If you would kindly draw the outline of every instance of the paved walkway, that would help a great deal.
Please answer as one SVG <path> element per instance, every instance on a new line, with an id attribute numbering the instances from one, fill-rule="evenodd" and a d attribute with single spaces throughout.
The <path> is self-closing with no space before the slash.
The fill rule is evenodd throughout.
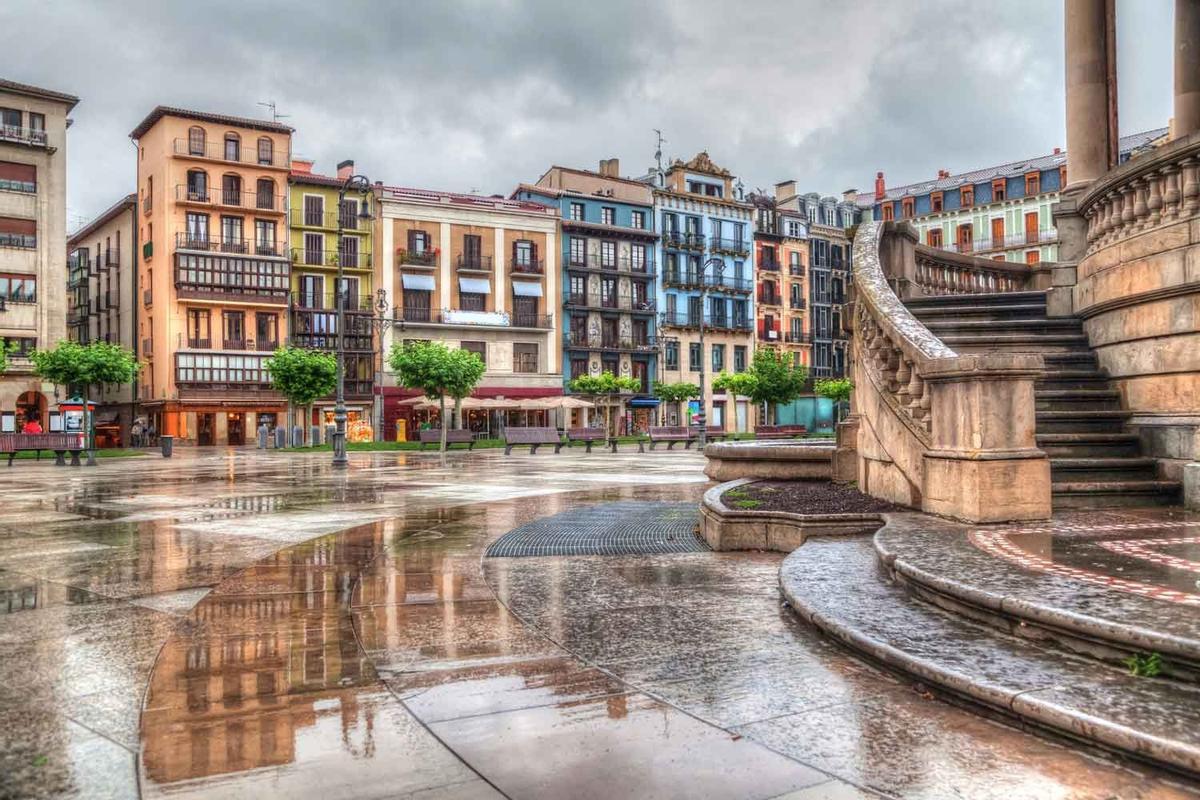
<path id="1" fill-rule="evenodd" d="M 592 504 L 692 503 L 703 489 L 702 459 L 693 453 L 545 456 L 356 454 L 347 475 L 329 471 L 325 455 L 185 451 L 168 463 L 156 458 L 109 461 L 94 470 L 15 469 L 0 478 L 0 623 L 0 797 L 132 797 L 143 796 L 252 797 L 789 797 L 1145 798 L 1186 796 L 1180 788 L 991 723 L 918 694 L 862 666 L 797 623 L 778 601 L 778 555 L 685 554 L 482 558 L 488 544 L 520 525 Z"/>

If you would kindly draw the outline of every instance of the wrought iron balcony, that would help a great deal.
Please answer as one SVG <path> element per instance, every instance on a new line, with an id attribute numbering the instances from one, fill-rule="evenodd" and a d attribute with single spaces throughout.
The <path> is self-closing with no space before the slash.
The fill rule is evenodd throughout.
<path id="1" fill-rule="evenodd" d="M 540 259 L 510 259 L 509 263 L 510 271 L 514 273 L 533 274 L 544 274 L 544 260 Z"/>
<path id="2" fill-rule="evenodd" d="M 44 129 L 25 128 L 20 126 L 2 125 L 0 129 L 0 141 L 38 147 L 48 147 L 48 135 Z"/>
<path id="3" fill-rule="evenodd" d="M 295 309 L 336 311 L 338 298 L 332 293 L 317 293 L 300 291 L 291 293 L 291 303 Z M 356 313 L 373 311 L 375 299 L 373 295 L 348 295 L 342 294 L 340 298 L 345 310 Z"/>
<path id="4" fill-rule="evenodd" d="M 290 226 L 298 228 L 317 228 L 332 231 L 336 230 L 370 232 L 372 223 L 368 220 L 362 220 L 355 214 L 340 214 L 335 211 L 319 211 L 301 208 L 294 208 L 290 210 L 289 218 Z"/>
<path id="5" fill-rule="evenodd" d="M 634 336 L 606 336 L 602 334 L 591 335 L 585 331 L 565 331 L 563 341 L 566 349 L 581 350 L 629 352 L 656 352 L 658 348 L 657 336 L 649 335 L 640 337 Z"/>
<path id="6" fill-rule="evenodd" d="M 492 256 L 488 256 L 475 254 L 462 254 L 456 257 L 457 269 L 465 271 L 492 271 Z"/>
<path id="7" fill-rule="evenodd" d="M 749 332 L 753 330 L 753 321 L 746 319 L 708 315 L 703 315 L 703 324 L 706 329 Z M 664 312 L 660 318 L 660 325 L 664 327 L 689 328 L 699 328 L 701 323 L 701 316 L 675 311 L 677 312 Z"/>
<path id="8" fill-rule="evenodd" d="M 753 289 L 753 281 L 748 279 L 724 277 L 719 279 L 713 275 L 690 271 L 668 271 L 663 276 L 664 285 L 683 288 L 698 289 L 706 288 L 712 291 L 749 294 Z"/>
<path id="9" fill-rule="evenodd" d="M 749 255 L 749 242 L 745 240 L 716 237 L 711 237 L 709 243 L 710 249 L 714 252 L 745 256 Z"/>
<path id="10" fill-rule="evenodd" d="M 662 238 L 665 246 L 670 248 L 703 251 L 705 244 L 705 238 L 702 233 L 694 232 L 687 232 L 672 230 L 664 233 Z"/>
<path id="11" fill-rule="evenodd" d="M 208 142 L 198 142 L 183 138 L 173 139 L 173 151 L 176 156 L 205 159 L 277 168 L 286 168 L 290 166 L 288 153 L 273 147 L 269 154 L 260 153 L 257 147 L 250 143 L 244 147 L 240 145 L 232 150 L 227 148 L 224 141 Z"/>
<path id="12" fill-rule="evenodd" d="M 497 327 L 543 329 L 550 329 L 554 327 L 553 315 L 533 314 L 518 314 L 505 312 L 481 311 L 462 309 L 435 309 L 420 307 L 401 307 L 393 311 L 395 321 L 407 324 L 428 324 L 435 325 Z"/>
<path id="13" fill-rule="evenodd" d="M 565 292 L 564 297 L 564 305 L 582 308 L 591 308 L 603 310 L 623 311 L 631 313 L 653 313 L 656 308 L 655 298 L 649 297 L 637 297 L 627 294 L 616 294 L 606 296 L 599 292 Z"/>
<path id="14" fill-rule="evenodd" d="M 290 250 L 291 261 L 296 265 L 331 267 L 338 267 L 340 261 L 345 268 L 354 269 L 366 269 L 372 267 L 372 253 L 366 252 L 310 249 L 305 247 L 295 247 Z"/>
<path id="15" fill-rule="evenodd" d="M 183 232 L 176 232 L 175 245 L 177 249 L 220 253 L 225 254 L 257 256 L 271 256 L 276 257 L 283 254 L 277 242 L 255 242 L 251 240 L 200 236 Z"/>
<path id="16" fill-rule="evenodd" d="M 436 250 L 412 251 L 400 249 L 397 253 L 397 265 L 406 265 L 432 267 L 437 266 L 439 252 Z"/>

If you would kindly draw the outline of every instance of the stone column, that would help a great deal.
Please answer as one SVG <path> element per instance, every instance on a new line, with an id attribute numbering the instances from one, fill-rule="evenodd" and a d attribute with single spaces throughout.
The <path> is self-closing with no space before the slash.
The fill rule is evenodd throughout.
<path id="1" fill-rule="evenodd" d="M 1200 4 L 1193 0 L 1176 0 L 1175 7 L 1174 74 L 1174 107 L 1173 138 L 1179 138 L 1200 131 Z"/>
<path id="2" fill-rule="evenodd" d="M 1068 190 L 1087 184 L 1104 174 L 1109 167 L 1109 77 L 1107 0 L 1065 0 L 1065 43 L 1067 166 Z"/>

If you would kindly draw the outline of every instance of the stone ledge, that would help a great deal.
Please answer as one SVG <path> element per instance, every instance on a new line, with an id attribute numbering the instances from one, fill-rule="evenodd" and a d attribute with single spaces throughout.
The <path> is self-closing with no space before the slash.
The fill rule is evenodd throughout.
<path id="1" fill-rule="evenodd" d="M 793 480 L 829 480 L 832 476 L 832 470 L 835 442 L 831 439 L 817 443 L 783 443 L 767 442 L 717 443 L 708 445 L 703 452 L 707 459 L 705 474 L 713 480 L 728 481 L 740 478 Z"/>
<path id="2" fill-rule="evenodd" d="M 732 510 L 719 499 L 728 490 L 754 482 L 748 479 L 739 479 L 720 484 L 706 491 L 702 499 L 700 523 L 701 535 L 713 551 L 750 550 L 765 550 L 788 553 L 794 550 L 810 537 L 871 534 L 885 523 L 880 513 L 803 514 L 775 511 Z"/>

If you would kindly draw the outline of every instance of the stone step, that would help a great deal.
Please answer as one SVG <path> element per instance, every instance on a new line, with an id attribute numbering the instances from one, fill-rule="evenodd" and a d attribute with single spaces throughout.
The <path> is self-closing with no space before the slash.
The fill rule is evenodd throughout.
<path id="1" fill-rule="evenodd" d="M 919 307 L 909 307 L 910 312 L 923 322 L 942 319 L 974 319 L 998 321 L 1029 318 L 1046 319 L 1046 308 L 1044 304 L 1025 303 L 1002 306 L 969 304 Z"/>
<path id="2" fill-rule="evenodd" d="M 904 304 L 912 309 L 969 304 L 975 306 L 1000 306 L 1038 304 L 1044 307 L 1046 302 L 1046 291 L 1024 291 L 1004 293 L 939 295 L 905 299 Z"/>
<path id="3" fill-rule="evenodd" d="M 1059 410 L 1064 411 L 1081 410 L 1120 410 L 1120 395 L 1118 391 L 1107 388 L 1069 389 L 1046 389 L 1035 386 L 1035 410 Z"/>
<path id="4" fill-rule="evenodd" d="M 1196 777 L 1200 775 L 1200 687 L 1165 679 L 1137 678 L 1089 659 L 1015 637 L 922 603 L 891 579 L 879 561 L 870 537 L 812 537 L 790 555 L 782 565 L 780 579 L 785 598 L 801 617 L 865 658 L 944 694 L 976 704 L 1015 721 Z"/>
<path id="5" fill-rule="evenodd" d="M 1088 343 L 1086 335 L 1079 333 L 1036 333 L 976 332 L 970 333 L 949 332 L 939 335 L 940 339 L 954 350 L 961 352 L 994 352 L 998 351 L 1047 354 L 1058 353 L 1094 357 L 1087 349 Z"/>
<path id="6" fill-rule="evenodd" d="M 1137 456 L 1123 457 L 1109 457 L 1051 457 L 1051 481 L 1058 483 L 1100 483 L 1118 481 L 1154 481 L 1158 478 L 1157 459 Z"/>
<path id="7" fill-rule="evenodd" d="M 941 336 L 942 332 L 953 334 L 1000 333 L 1026 334 L 1033 333 L 1082 335 L 1082 323 L 1076 318 L 1047 319 L 1043 318 L 1014 319 L 997 321 L 991 320 L 922 320 L 929 330 Z"/>
<path id="8" fill-rule="evenodd" d="M 1037 391 L 1063 391 L 1077 389 L 1088 389 L 1109 388 L 1109 377 L 1100 370 L 1085 370 L 1053 369 L 1045 372 L 1035 385 Z"/>
<path id="9" fill-rule="evenodd" d="M 1095 355 L 1091 350 L 1078 350 L 1070 352 L 1054 352 L 1042 353 L 1047 372 L 1053 372 L 1059 370 L 1068 370 L 1077 371 L 1082 370 L 1095 371 L 1099 369 Z"/>
<path id="10" fill-rule="evenodd" d="M 1131 457 L 1140 455 L 1140 440 L 1137 434 L 1124 432 L 1104 433 L 1048 433 L 1038 432 L 1035 436 L 1037 446 L 1052 458 Z"/>
<path id="11" fill-rule="evenodd" d="M 1038 409 L 1035 413 L 1036 433 L 1113 433 L 1122 431 L 1124 422 L 1132 416 L 1131 412 L 1124 410 L 1043 411 Z"/>
<path id="12" fill-rule="evenodd" d="M 1148 480 L 1083 481 L 1079 482 L 1066 481 L 1060 482 L 1051 480 L 1052 502 L 1055 509 L 1134 507 L 1177 504 L 1182 484 L 1178 481 Z"/>

